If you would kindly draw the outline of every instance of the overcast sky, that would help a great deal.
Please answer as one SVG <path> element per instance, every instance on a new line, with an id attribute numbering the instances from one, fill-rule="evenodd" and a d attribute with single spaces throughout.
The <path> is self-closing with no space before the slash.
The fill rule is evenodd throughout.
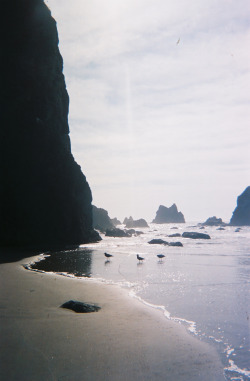
<path id="1" fill-rule="evenodd" d="M 69 124 L 73 155 L 85 174 L 92 190 L 93 204 L 108 210 L 110 216 L 123 220 L 127 215 L 152 221 L 160 204 L 170 207 L 174 202 L 188 221 L 203 221 L 215 215 L 228 222 L 236 205 L 236 199 L 250 183 L 250 0 L 244 0 L 92 0 L 46 0 L 57 23 L 59 35 L 59 47 L 64 60 L 64 73 L 70 100 Z"/>

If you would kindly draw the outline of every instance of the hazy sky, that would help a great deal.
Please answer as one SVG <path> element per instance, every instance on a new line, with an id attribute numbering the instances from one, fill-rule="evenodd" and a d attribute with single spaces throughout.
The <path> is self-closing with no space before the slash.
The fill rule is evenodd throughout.
<path id="1" fill-rule="evenodd" d="M 250 0 L 244 0 L 100 0 L 47 0 L 47 4 L 57 22 L 60 43 L 59 47 L 64 60 L 64 72 L 70 100 L 69 124 L 71 133 L 72 153 L 86 176 L 92 190 L 93 204 L 108 210 L 110 217 L 117 217 L 122 220 L 127 215 L 152 221 L 160 204 L 170 207 L 174 202 L 188 221 L 203 221 L 214 214 L 228 222 L 236 205 L 236 199 L 250 183 Z"/>

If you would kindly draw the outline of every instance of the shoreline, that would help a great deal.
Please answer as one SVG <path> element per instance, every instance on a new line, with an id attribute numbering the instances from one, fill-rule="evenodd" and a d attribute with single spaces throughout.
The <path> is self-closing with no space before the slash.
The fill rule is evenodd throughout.
<path id="1" fill-rule="evenodd" d="M 26 270 L 22 266 L 36 257 L 29 257 L 18 262 L 0 264 L 0 309 L 1 313 L 0 338 L 0 379 L 17 380 L 66 380 L 70 381 L 91 380 L 162 380 L 217 381 L 224 380 L 223 369 L 220 359 L 214 348 L 189 334 L 183 326 L 166 318 L 161 311 L 148 306 L 128 295 L 128 291 L 116 285 L 102 284 L 93 280 L 72 278 L 59 275 Z M 70 299 L 96 304 L 102 308 L 98 313 L 78 314 L 58 307 Z"/>

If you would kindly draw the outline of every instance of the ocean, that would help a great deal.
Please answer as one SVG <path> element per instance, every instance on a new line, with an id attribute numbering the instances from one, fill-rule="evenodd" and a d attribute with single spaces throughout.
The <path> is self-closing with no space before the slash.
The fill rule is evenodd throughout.
<path id="1" fill-rule="evenodd" d="M 57 252 L 52 254 L 45 253 L 40 256 L 38 262 L 30 264 L 29 268 L 37 271 L 54 272 L 73 277 L 86 277 L 106 283 L 113 283 L 129 289 L 131 297 L 139 298 L 142 302 L 154 308 L 161 309 L 167 318 L 184 325 L 190 334 L 215 346 L 224 366 L 225 380 L 236 381 L 245 381 L 250 380 L 250 227 L 242 227 L 236 232 L 236 227 L 226 226 L 221 231 L 216 227 L 206 227 L 202 231 L 196 222 L 184 224 L 150 224 L 149 228 L 138 228 L 143 234 L 126 238 L 115 238 L 102 236 L 103 240 L 95 244 L 83 245 L 77 249 Z M 179 237 L 169 237 L 169 235 L 192 231 L 209 234 L 211 239 L 194 239 Z M 181 242 L 183 247 L 168 246 L 156 244 L 152 245 L 147 242 L 153 239 L 162 239 L 169 242 Z M 108 261 L 103 252 L 107 252 L 113 255 Z M 137 253 L 145 259 L 139 262 L 136 257 Z M 160 261 L 156 254 L 165 254 L 164 258 Z"/>

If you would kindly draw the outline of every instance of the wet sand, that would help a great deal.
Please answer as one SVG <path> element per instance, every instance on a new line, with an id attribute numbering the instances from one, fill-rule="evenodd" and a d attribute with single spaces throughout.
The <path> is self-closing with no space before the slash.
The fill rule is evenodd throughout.
<path id="1" fill-rule="evenodd" d="M 113 285 L 98 283 L 92 280 L 73 279 L 62 276 L 29 271 L 21 266 L 29 262 L 31 258 L 12 263 L 0 264 L 0 380 L 37 381 L 120 381 L 152 380 L 183 381 L 217 381 L 224 380 L 223 367 L 217 354 L 213 348 L 193 337 L 180 325 L 166 319 L 161 311 L 149 307 L 128 295 L 128 291 Z M 97 304 L 102 308 L 98 313 L 80 314 L 58 307 L 70 299 Z"/>

